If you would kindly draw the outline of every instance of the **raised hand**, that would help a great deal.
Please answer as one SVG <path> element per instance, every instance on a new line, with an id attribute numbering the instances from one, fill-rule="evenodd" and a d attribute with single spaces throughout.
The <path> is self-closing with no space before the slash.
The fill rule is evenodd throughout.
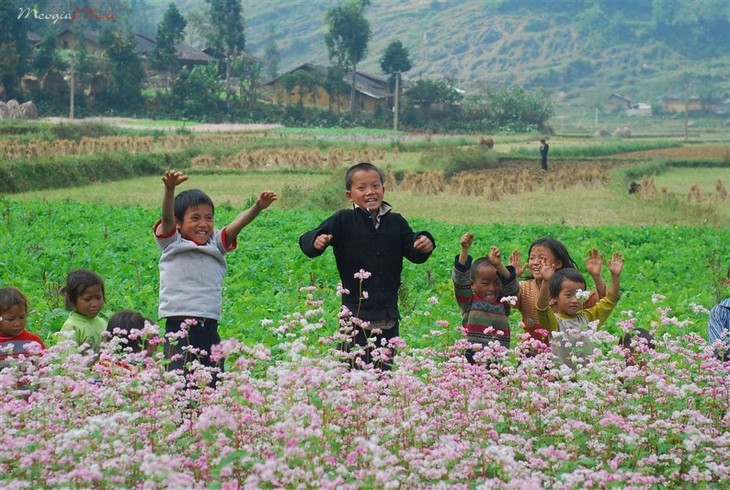
<path id="1" fill-rule="evenodd" d="M 270 191 L 263 191 L 259 196 L 256 202 L 256 206 L 261 210 L 268 208 L 274 201 L 278 199 L 278 195 L 274 192 Z"/>
<path id="2" fill-rule="evenodd" d="M 603 263 L 603 259 L 598 250 L 594 248 L 595 249 L 590 250 L 588 257 L 584 262 L 586 269 L 591 276 L 595 277 L 600 275 Z"/>
<path id="3" fill-rule="evenodd" d="M 486 256 L 490 263 L 495 267 L 499 266 L 502 262 L 502 257 L 501 252 L 497 246 L 491 246 L 490 253 Z"/>
<path id="4" fill-rule="evenodd" d="M 509 264 L 514 267 L 517 277 L 521 276 L 524 271 L 527 267 L 527 264 L 522 265 L 521 260 L 521 255 L 518 250 L 514 250 L 511 254 L 509 258 Z"/>
<path id="5" fill-rule="evenodd" d="M 164 173 L 162 180 L 166 187 L 170 189 L 173 189 L 180 184 L 188 180 L 189 177 L 185 174 L 179 171 L 169 170 Z"/>
<path id="6" fill-rule="evenodd" d="M 612 275 L 613 276 L 620 276 L 623 268 L 624 263 L 624 259 L 620 253 L 616 252 L 612 256 L 609 262 L 608 268 Z"/>
<path id="7" fill-rule="evenodd" d="M 555 270 L 554 264 L 550 264 L 547 257 L 540 257 L 540 271 L 542 278 L 545 283 L 549 283 L 550 279 L 553 277 Z"/>
<path id="8" fill-rule="evenodd" d="M 461 238 L 460 243 L 462 249 L 466 249 L 467 250 L 472 246 L 474 237 L 473 233 L 466 232 Z"/>

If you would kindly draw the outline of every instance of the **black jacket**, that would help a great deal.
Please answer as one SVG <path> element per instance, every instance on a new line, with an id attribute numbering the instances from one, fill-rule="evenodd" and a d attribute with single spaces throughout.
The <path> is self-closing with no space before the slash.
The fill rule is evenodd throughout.
<path id="1" fill-rule="evenodd" d="M 401 282 L 401 275 L 404 257 L 414 263 L 423 263 L 429 258 L 430 254 L 421 253 L 413 248 L 414 240 L 423 235 L 427 236 L 435 246 L 435 241 L 431 234 L 425 231 L 414 233 L 406 220 L 399 214 L 391 211 L 381 216 L 379 227 L 376 229 L 368 211 L 358 208 L 337 212 L 313 230 L 303 234 L 299 239 L 300 247 L 306 256 L 311 258 L 322 255 L 324 251 L 316 250 L 313 245 L 315 238 L 322 234 L 331 234 L 333 237 L 330 243 L 333 249 L 339 274 L 343 286 L 350 293 L 342 296 L 342 303 L 358 318 L 368 321 L 400 318 L 398 308 L 398 292 Z M 361 270 L 372 273 L 370 277 L 362 282 L 362 291 L 367 291 L 368 299 L 361 298 L 361 281 L 353 276 Z"/>

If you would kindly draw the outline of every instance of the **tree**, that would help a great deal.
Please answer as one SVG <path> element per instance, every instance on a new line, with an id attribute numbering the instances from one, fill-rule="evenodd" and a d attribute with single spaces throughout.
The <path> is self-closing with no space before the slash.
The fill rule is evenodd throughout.
<path id="1" fill-rule="evenodd" d="M 28 48 L 26 38 L 26 23 L 18 20 L 18 9 L 13 0 L 0 0 L 0 25 L 4 27 L 0 31 L 0 97 L 9 99 L 16 96 L 20 79 L 25 71 L 25 62 L 28 58 Z"/>
<path id="2" fill-rule="evenodd" d="M 141 62 L 134 48 L 133 41 L 118 32 L 104 31 L 100 38 L 100 44 L 105 48 L 106 56 L 109 62 L 109 71 L 110 77 L 108 90 L 105 95 L 106 102 L 110 107 L 127 110 L 132 110 L 140 108 L 143 102 L 141 91 L 141 84 L 144 77 L 144 73 Z"/>
<path id="3" fill-rule="evenodd" d="M 268 79 L 272 80 L 278 77 L 278 68 L 281 57 L 276 42 L 276 32 L 274 26 L 270 24 L 269 33 L 266 44 L 265 53 L 265 66 L 264 71 Z"/>
<path id="4" fill-rule="evenodd" d="M 408 49 L 404 47 L 400 40 L 396 40 L 389 44 L 380 60 L 380 66 L 382 71 L 389 76 L 389 82 L 392 90 L 393 89 L 396 75 L 400 76 L 400 74 L 407 72 L 412 69 L 412 63 L 410 59 L 410 55 Z"/>
<path id="5" fill-rule="evenodd" d="M 46 35 L 35 51 L 35 55 L 33 59 L 32 67 L 36 74 L 42 77 L 44 75 L 51 70 L 62 70 L 66 68 L 66 64 L 62 59 L 56 47 L 56 37 L 52 32 Z"/>
<path id="6" fill-rule="evenodd" d="M 340 67 L 351 70 L 352 79 L 350 101 L 350 117 L 354 119 L 356 83 L 355 85 L 357 64 L 366 56 L 367 46 L 372 34 L 369 23 L 365 18 L 363 14 L 365 7 L 370 5 L 370 0 L 352 0 L 343 6 L 329 9 L 325 16 L 325 24 L 329 31 L 325 36 L 325 43 L 328 49 L 329 58 Z"/>
<path id="7" fill-rule="evenodd" d="M 224 56 L 226 63 L 226 95 L 228 112 L 230 112 L 230 104 L 229 100 L 230 94 L 231 60 L 243 51 L 245 46 L 245 38 L 242 14 L 241 0 L 206 0 L 210 7 L 209 13 L 212 25 L 215 29 L 210 34 L 209 40 L 213 48 Z"/>
<path id="8" fill-rule="evenodd" d="M 184 37 L 184 33 L 187 23 L 185 19 L 180 13 L 175 4 L 171 2 L 168 7 L 158 28 L 155 47 L 150 56 L 150 63 L 151 67 L 169 74 L 177 73 L 179 66 L 177 62 L 176 45 L 180 43 Z"/>

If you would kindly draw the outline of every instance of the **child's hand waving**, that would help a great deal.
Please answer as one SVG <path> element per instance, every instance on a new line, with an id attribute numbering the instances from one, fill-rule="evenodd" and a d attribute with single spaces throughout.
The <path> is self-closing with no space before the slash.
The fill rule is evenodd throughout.
<path id="1" fill-rule="evenodd" d="M 543 281 L 548 283 L 553 276 L 555 271 L 554 265 L 549 263 L 548 259 L 545 257 L 540 257 L 540 270 L 542 277 Z"/>
<path id="2" fill-rule="evenodd" d="M 460 243 L 462 249 L 469 250 L 473 243 L 474 236 L 473 233 L 466 232 L 461 238 Z"/>
<path id="3" fill-rule="evenodd" d="M 522 265 L 521 260 L 521 255 L 519 250 L 514 250 L 511 254 L 509 258 L 509 264 L 514 267 L 517 277 L 521 276 L 524 271 L 527 267 L 527 264 Z"/>
<path id="4" fill-rule="evenodd" d="M 497 246 L 492 246 L 490 252 L 486 257 L 492 265 L 496 267 L 501 264 L 502 258 L 501 252 Z"/>
<path id="5" fill-rule="evenodd" d="M 168 189 L 174 189 L 175 187 L 188 180 L 189 177 L 185 174 L 179 171 L 169 170 L 165 172 L 162 178 L 163 182 Z"/>
<path id="6" fill-rule="evenodd" d="M 584 263 L 587 271 L 593 277 L 600 275 L 603 263 L 603 259 L 600 254 L 598 250 L 594 248 L 595 249 L 590 250 L 587 258 Z"/>
<path id="7" fill-rule="evenodd" d="M 616 252 L 612 256 L 610 260 L 608 268 L 612 275 L 613 276 L 620 276 L 623 268 L 624 263 L 624 259 L 620 253 Z"/>
<path id="8" fill-rule="evenodd" d="M 278 195 L 274 192 L 270 191 L 263 191 L 259 196 L 256 202 L 256 206 L 261 210 L 268 208 L 274 201 L 278 199 Z"/>

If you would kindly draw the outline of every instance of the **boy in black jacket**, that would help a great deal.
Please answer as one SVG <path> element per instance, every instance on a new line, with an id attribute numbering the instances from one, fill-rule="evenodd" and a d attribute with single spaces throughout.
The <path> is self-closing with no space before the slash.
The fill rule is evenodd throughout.
<path id="1" fill-rule="evenodd" d="M 414 263 L 424 263 L 435 248 L 435 241 L 430 233 L 425 231 L 414 233 L 406 220 L 399 214 L 392 212 L 392 207 L 383 200 L 385 190 L 383 173 L 371 163 L 359 163 L 348 169 L 345 179 L 347 198 L 354 204 L 352 209 L 338 211 L 315 229 L 302 235 L 299 241 L 301 250 L 309 257 L 313 258 L 323 254 L 328 245 L 332 245 L 342 285 L 349 293 L 342 295 L 342 303 L 355 318 L 356 334 L 351 342 L 364 347 L 368 338 L 376 334 L 376 346 L 381 347 L 381 339 L 389 340 L 399 335 L 398 292 L 400 285 L 404 257 Z M 366 349 L 365 363 L 371 362 L 370 351 Z M 389 364 L 381 364 L 382 369 L 389 369 Z"/>

